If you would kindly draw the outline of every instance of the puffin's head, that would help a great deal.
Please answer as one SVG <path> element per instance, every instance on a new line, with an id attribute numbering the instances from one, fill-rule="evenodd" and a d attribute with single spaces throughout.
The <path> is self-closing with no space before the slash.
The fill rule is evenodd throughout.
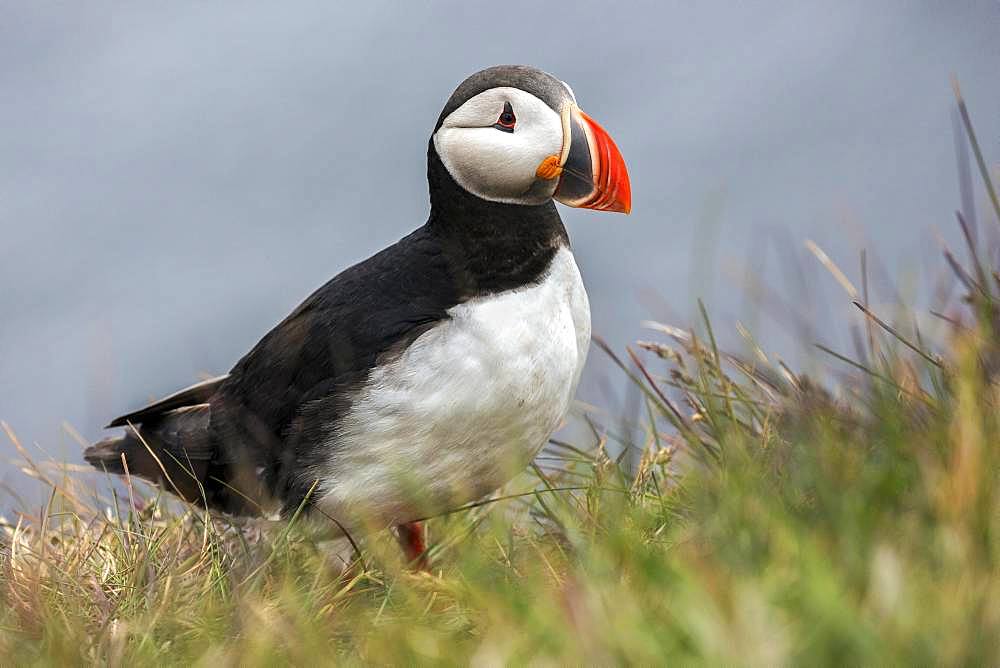
<path id="1" fill-rule="evenodd" d="M 432 138 L 434 149 L 450 175 L 459 186 L 482 199 L 497 202 L 530 205 L 542 204 L 552 198 L 570 206 L 629 213 L 631 204 L 630 185 L 626 167 L 617 146 L 603 128 L 581 111 L 569 86 L 551 75 L 528 66 L 497 66 L 473 74 L 456 89 L 442 111 Z"/>

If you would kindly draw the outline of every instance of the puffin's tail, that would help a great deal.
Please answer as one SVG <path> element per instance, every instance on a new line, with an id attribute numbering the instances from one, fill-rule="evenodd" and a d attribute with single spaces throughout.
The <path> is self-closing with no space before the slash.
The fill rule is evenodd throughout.
<path id="1" fill-rule="evenodd" d="M 201 505 L 206 504 L 203 484 L 214 450 L 210 436 L 209 425 L 211 407 L 208 403 L 169 411 L 156 419 L 138 426 L 129 425 L 123 435 L 102 440 L 85 450 L 83 454 L 86 461 L 96 468 L 115 474 L 126 474 L 146 479 L 181 497 L 187 501 Z"/>
<path id="2" fill-rule="evenodd" d="M 126 443 L 126 441 L 136 440 L 131 435 L 106 438 L 99 441 L 85 450 L 83 455 L 86 462 L 98 469 L 102 469 L 114 474 L 125 474 L 125 469 L 122 459 L 125 455 L 126 462 L 130 457 L 134 460 L 136 455 L 134 443 Z M 129 455 L 129 451 L 133 452 Z"/>

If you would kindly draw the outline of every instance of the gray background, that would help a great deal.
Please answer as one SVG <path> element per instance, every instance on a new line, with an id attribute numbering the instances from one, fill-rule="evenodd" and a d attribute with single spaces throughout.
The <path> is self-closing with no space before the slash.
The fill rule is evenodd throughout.
<path id="1" fill-rule="evenodd" d="M 631 169 L 635 208 L 631 218 L 563 209 L 591 298 L 595 330 L 619 347 L 641 335 L 641 318 L 691 321 L 696 296 L 705 297 L 725 339 L 736 317 L 755 323 L 769 349 L 800 357 L 801 344 L 786 336 L 788 313 L 745 297 L 743 267 L 749 264 L 818 326 L 811 336 L 835 341 L 852 315 L 843 294 L 802 248 L 804 239 L 816 239 L 856 280 L 859 248 L 877 251 L 881 267 L 919 300 L 929 289 L 935 227 L 949 244 L 958 242 L 952 213 L 959 203 L 949 74 L 959 75 L 988 156 L 1000 154 L 1000 3 L 984 2 L 557 3 L 533 2 L 444 3 L 0 3 L 0 415 L 29 443 L 36 442 L 55 456 L 79 462 L 78 447 L 61 427 L 64 420 L 92 439 L 110 417 L 210 373 L 221 373 L 318 284 L 423 223 L 427 207 L 424 175 L 426 141 L 441 106 L 459 80 L 486 65 L 517 62 L 538 65 L 571 83 L 583 108 L 612 131 Z M 594 352 L 579 398 L 618 410 L 619 379 Z"/>

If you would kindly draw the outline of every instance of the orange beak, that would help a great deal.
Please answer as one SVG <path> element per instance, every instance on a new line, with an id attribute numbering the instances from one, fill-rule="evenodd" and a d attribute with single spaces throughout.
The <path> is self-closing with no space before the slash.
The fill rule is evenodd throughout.
<path id="1" fill-rule="evenodd" d="M 604 128 L 574 105 L 568 105 L 563 114 L 564 145 L 559 157 L 560 179 L 554 194 L 555 199 L 569 206 L 629 214 L 631 207 L 631 196 L 630 183 L 626 166 L 618 148 Z"/>

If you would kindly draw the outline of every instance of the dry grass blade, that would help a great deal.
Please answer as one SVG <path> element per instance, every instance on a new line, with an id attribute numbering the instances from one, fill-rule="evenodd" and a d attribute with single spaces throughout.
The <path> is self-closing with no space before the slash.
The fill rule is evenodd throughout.
<path id="1" fill-rule="evenodd" d="M 883 321 L 858 301 L 854 301 L 853 304 L 883 329 L 889 333 L 907 347 L 927 361 L 940 369 L 944 368 L 943 363 L 938 359 L 923 350 L 915 344 L 904 337 L 892 327 Z"/>
<path id="2" fill-rule="evenodd" d="M 858 300 L 859 296 L 858 292 L 854 285 L 840 269 L 818 245 L 810 239 L 805 242 L 806 247 L 832 275 L 848 294 L 852 300 Z"/>
<path id="3" fill-rule="evenodd" d="M 950 251 L 946 247 L 942 252 L 948 265 L 958 279 L 973 296 L 975 293 L 986 294 L 984 289 L 975 280 L 961 265 Z"/>
<path id="4" fill-rule="evenodd" d="M 991 176 L 972 125 L 971 118 L 962 95 L 957 77 L 952 76 L 952 85 L 958 106 L 960 115 L 975 156 L 983 182 L 992 204 L 998 222 L 1000 222 L 1000 200 L 994 187 Z"/>
<path id="5" fill-rule="evenodd" d="M 651 390 L 642 379 L 633 374 L 603 339 L 597 336 L 592 336 L 593 341 L 641 390 L 659 404 L 662 412 L 669 415 L 678 427 L 687 433 L 691 430 L 677 407 L 668 400 L 664 402 L 662 393 L 654 386 Z"/>
<path id="6" fill-rule="evenodd" d="M 955 214 L 969 251 L 969 261 L 972 265 L 977 277 L 978 284 L 981 286 L 981 290 L 986 296 L 990 296 L 989 284 L 984 270 L 980 260 L 976 242 L 968 224 L 963 215 L 960 211 L 956 211 Z"/>
<path id="7" fill-rule="evenodd" d="M 643 375 L 649 385 L 663 404 L 668 407 L 679 422 L 687 428 L 687 422 L 679 410 L 668 397 L 664 394 L 636 353 L 628 346 L 626 350 L 629 356 Z"/>

